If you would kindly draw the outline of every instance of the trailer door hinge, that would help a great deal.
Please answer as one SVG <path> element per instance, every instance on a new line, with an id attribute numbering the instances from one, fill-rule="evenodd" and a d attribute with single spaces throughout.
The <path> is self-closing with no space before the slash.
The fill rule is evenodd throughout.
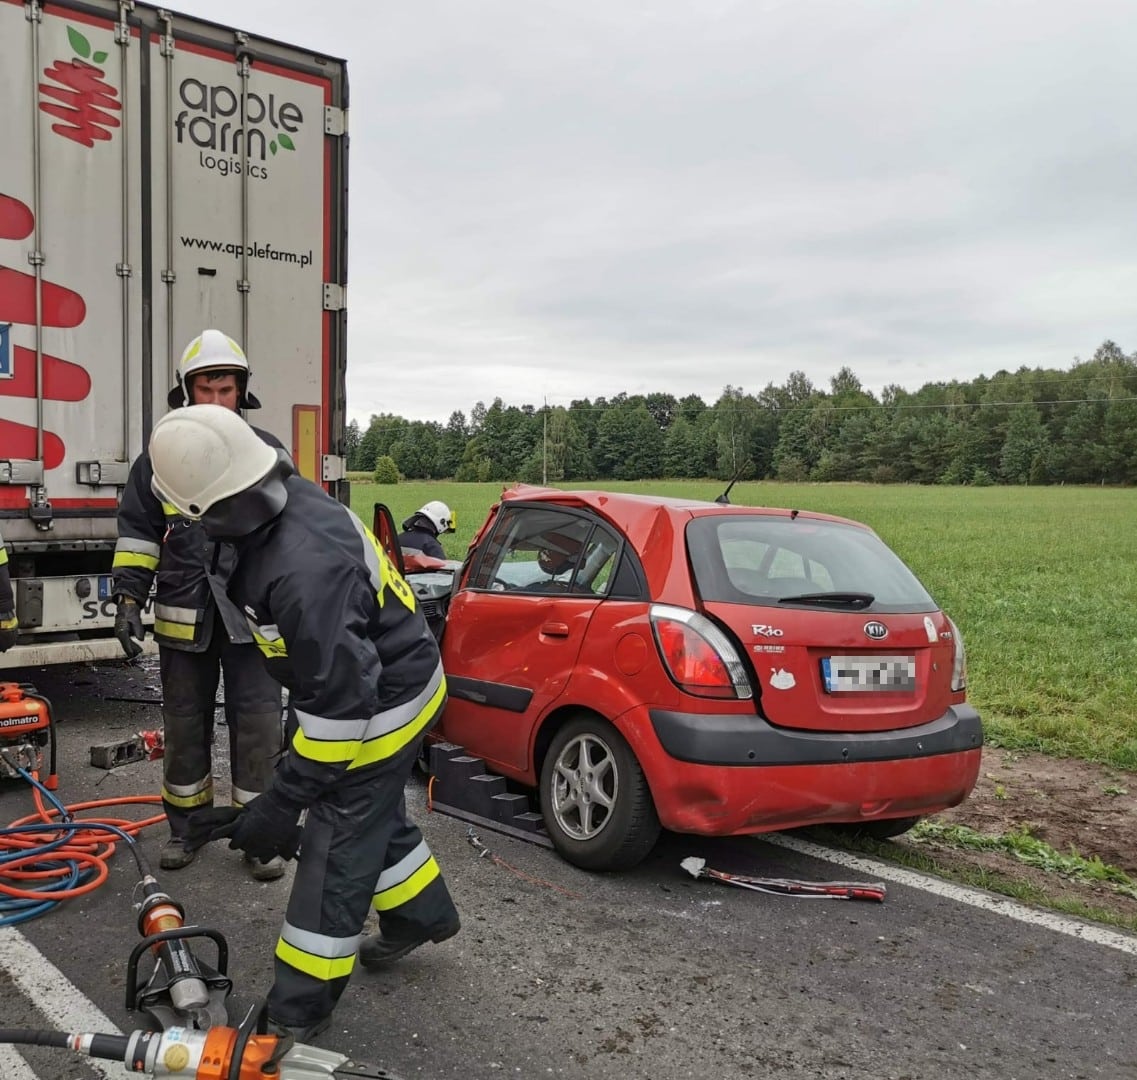
<path id="1" fill-rule="evenodd" d="M 322 480 L 326 482 L 343 480 L 346 476 L 346 462 L 343 457 L 334 455 L 322 455 Z"/>
<path id="2" fill-rule="evenodd" d="M 130 466 L 128 462 L 109 460 L 93 460 L 76 462 L 76 483 L 94 486 L 125 486 L 129 477 Z"/>
<path id="3" fill-rule="evenodd" d="M 347 110 L 334 106 L 324 106 L 324 135 L 340 137 L 347 133 Z"/>
<path id="4" fill-rule="evenodd" d="M 44 474 L 43 461 L 34 460 L 0 459 L 0 485 L 31 486 L 42 486 Z"/>
<path id="5" fill-rule="evenodd" d="M 328 311 L 340 311 L 346 308 L 346 290 L 344 286 L 334 282 L 324 282 L 323 287 L 323 310 Z"/>

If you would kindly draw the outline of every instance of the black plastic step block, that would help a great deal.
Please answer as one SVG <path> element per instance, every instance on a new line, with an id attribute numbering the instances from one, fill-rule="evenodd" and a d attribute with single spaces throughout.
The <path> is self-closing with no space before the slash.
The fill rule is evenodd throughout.
<path id="1" fill-rule="evenodd" d="M 529 801 L 526 795 L 519 793 L 511 793 L 504 790 L 491 798 L 486 816 L 495 821 L 507 824 L 514 824 L 518 816 L 529 811 Z"/>
<path id="2" fill-rule="evenodd" d="M 452 792 L 452 798 L 471 811 L 481 816 L 492 817 L 494 797 L 506 793 L 507 789 L 506 779 L 501 776 L 483 772 L 482 774 L 469 776 L 461 792 Z"/>
<path id="3" fill-rule="evenodd" d="M 546 833 L 545 823 L 542 814 L 529 810 L 516 815 L 510 822 L 514 827 L 525 831 L 542 834 Z"/>

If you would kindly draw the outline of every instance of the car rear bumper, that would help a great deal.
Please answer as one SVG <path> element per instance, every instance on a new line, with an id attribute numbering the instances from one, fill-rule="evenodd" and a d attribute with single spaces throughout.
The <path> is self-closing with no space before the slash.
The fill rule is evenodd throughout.
<path id="1" fill-rule="evenodd" d="M 936 719 L 920 726 L 880 732 L 834 733 L 777 728 L 758 716 L 696 714 L 654 709 L 649 714 L 657 738 L 668 755 L 681 761 L 699 764 L 762 767 L 778 765 L 839 764 L 902 759 L 954 753 L 980 748 L 984 738 L 979 713 L 967 704 L 953 706 Z"/>
<path id="2" fill-rule="evenodd" d="M 815 824 L 865 821 L 932 814 L 964 801 L 978 777 L 983 737 L 979 714 L 969 706 L 958 705 L 930 724 L 897 732 L 836 735 L 779 730 L 757 717 L 711 716 L 652 710 L 649 715 L 662 752 L 655 762 L 637 746 L 662 825 L 673 831 L 711 835 L 758 833 Z"/>

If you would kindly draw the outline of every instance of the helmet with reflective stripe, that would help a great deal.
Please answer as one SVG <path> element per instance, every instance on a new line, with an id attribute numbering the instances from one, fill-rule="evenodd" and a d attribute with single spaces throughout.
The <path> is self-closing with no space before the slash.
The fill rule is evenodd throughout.
<path id="1" fill-rule="evenodd" d="M 438 500 L 433 500 L 422 506 L 413 516 L 403 523 L 403 528 L 407 529 L 418 519 L 425 519 L 433 529 L 436 535 L 455 531 L 455 518 L 447 504 Z"/>
<path id="2" fill-rule="evenodd" d="M 172 408 L 192 404 L 190 388 L 193 376 L 209 372 L 217 374 L 231 373 L 236 376 L 241 393 L 238 407 L 243 409 L 260 408 L 260 402 L 246 390 L 251 370 L 246 355 L 236 341 L 218 329 L 207 329 L 189 343 L 183 352 L 176 375 L 178 384 L 169 392 L 168 403 Z"/>
<path id="3" fill-rule="evenodd" d="M 153 470 L 153 487 L 163 501 L 170 502 L 184 517 L 200 519 L 220 502 L 251 488 L 267 477 L 279 460 L 277 451 L 263 441 L 238 413 L 218 404 L 189 405 L 168 413 L 155 424 L 149 443 L 149 453 Z"/>

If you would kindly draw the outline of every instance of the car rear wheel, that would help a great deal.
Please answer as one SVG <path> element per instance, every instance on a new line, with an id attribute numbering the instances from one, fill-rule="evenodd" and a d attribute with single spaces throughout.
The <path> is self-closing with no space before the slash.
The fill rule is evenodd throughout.
<path id="1" fill-rule="evenodd" d="M 869 821 L 848 824 L 840 826 L 841 830 L 853 836 L 864 837 L 881 841 L 890 839 L 903 834 L 911 829 L 922 819 L 918 816 L 910 817 Z"/>
<path id="2" fill-rule="evenodd" d="M 653 847 L 661 829 L 642 769 L 626 741 L 612 725 L 598 717 L 584 713 L 565 724 L 554 737 L 543 763 L 540 781 L 540 801 L 546 827 L 557 851 L 569 862 L 588 870 L 628 869 L 641 861 Z"/>

